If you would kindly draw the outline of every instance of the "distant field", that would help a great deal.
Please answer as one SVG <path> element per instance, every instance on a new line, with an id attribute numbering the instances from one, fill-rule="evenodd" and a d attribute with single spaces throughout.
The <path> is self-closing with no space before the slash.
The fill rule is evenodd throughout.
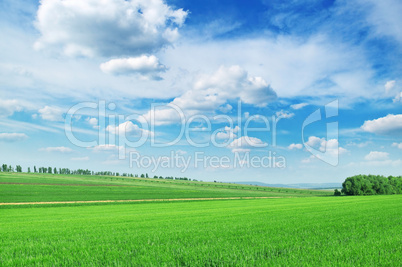
<path id="1" fill-rule="evenodd" d="M 112 265 L 220 266 L 234 265 L 247 266 L 261 265 L 302 266 L 306 265 L 323 266 L 399 266 L 402 261 L 402 195 L 391 196 L 286 198 L 276 199 L 241 200 L 197 202 L 176 202 L 90 206 L 56 207 L 43 207 L 37 208 L 25 207 L 0 209 L 0 266 L 53 265 L 75 266 Z"/>
<path id="2" fill-rule="evenodd" d="M 11 202 L 41 202 L 66 201 L 120 200 L 188 198 L 245 197 L 295 197 L 318 196 L 328 196 L 333 194 L 332 192 L 317 190 L 309 190 L 282 188 L 274 188 L 242 185 L 221 183 L 215 183 L 154 179 L 102 176 L 84 176 L 62 175 L 40 174 L 8 173 L 0 173 L 0 203 Z"/>

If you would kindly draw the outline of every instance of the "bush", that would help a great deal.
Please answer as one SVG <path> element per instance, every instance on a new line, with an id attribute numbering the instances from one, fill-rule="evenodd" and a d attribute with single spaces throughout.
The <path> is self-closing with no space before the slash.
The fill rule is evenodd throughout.
<path id="1" fill-rule="evenodd" d="M 346 179 L 342 185 L 342 190 L 340 191 L 346 195 L 377 195 L 402 194 L 402 176 L 395 177 L 391 176 L 387 177 L 376 175 L 357 175 L 355 176 L 346 178 Z"/>

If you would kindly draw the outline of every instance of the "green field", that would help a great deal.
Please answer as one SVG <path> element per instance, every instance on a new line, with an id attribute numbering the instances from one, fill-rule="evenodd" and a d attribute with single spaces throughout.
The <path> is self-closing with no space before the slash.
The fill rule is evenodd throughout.
<path id="1" fill-rule="evenodd" d="M 0 202 L 32 202 L 69 201 L 73 200 L 82 201 L 105 200 L 124 200 L 147 199 L 193 198 L 241 197 L 278 197 L 325 196 L 334 194 L 328 191 L 275 188 L 230 184 L 197 182 L 156 179 L 127 178 L 121 177 L 99 176 L 80 176 L 64 175 L 0 173 Z"/>
<path id="2" fill-rule="evenodd" d="M 101 265 L 128 266 L 271 266 L 399 266 L 402 261 L 402 196 L 322 197 L 292 189 L 284 193 L 285 198 L 196 201 L 188 202 L 136 203 L 50 206 L 44 205 L 0 206 L 0 266 L 30 266 L 34 265 L 57 266 L 96 266 Z M 70 200 L 74 200 L 80 195 L 69 188 L 100 189 L 91 193 L 89 198 L 94 199 L 118 197 L 120 193 L 107 194 L 106 186 L 92 187 L 75 185 L 102 184 L 134 184 L 130 188 L 132 196 L 156 199 L 161 192 L 166 192 L 161 196 L 174 196 L 183 190 L 182 196 L 198 197 L 207 194 L 219 197 L 229 192 L 250 194 L 255 193 L 276 194 L 275 190 L 262 192 L 254 187 L 227 188 L 225 184 L 215 187 L 210 183 L 185 185 L 175 181 L 160 183 L 139 180 L 131 181 L 96 178 L 51 176 L 2 174 L 0 182 L 20 181 L 24 185 L 14 185 L 23 188 L 28 187 L 44 194 L 48 192 L 55 198 L 56 186 L 50 184 L 63 180 L 71 186 L 60 186 L 69 191 L 59 199 L 67 198 L 71 192 Z M 1 202 L 20 201 L 40 201 L 48 198 L 25 191 L 18 197 L 18 188 L 11 187 L 12 197 L 8 196 L 9 184 L 1 184 Z M 27 183 L 48 183 L 39 189 Z M 141 187 L 149 189 L 141 192 Z M 165 191 L 173 190 L 171 195 Z M 295 197 L 311 195 L 313 197 Z M 294 197 L 288 198 L 293 193 Z"/>

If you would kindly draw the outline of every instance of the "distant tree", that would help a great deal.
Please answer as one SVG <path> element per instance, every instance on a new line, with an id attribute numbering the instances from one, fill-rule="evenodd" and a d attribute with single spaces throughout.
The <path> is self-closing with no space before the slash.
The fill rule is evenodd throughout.
<path id="1" fill-rule="evenodd" d="M 27 172 L 30 173 L 31 173 L 31 170 L 29 166 Z"/>
<path id="2" fill-rule="evenodd" d="M 341 191 L 340 191 L 337 189 L 335 189 L 334 192 L 334 196 L 341 196 Z"/>
<path id="3" fill-rule="evenodd" d="M 51 174 L 52 172 L 52 168 L 50 167 L 48 167 L 48 173 Z"/>
<path id="4" fill-rule="evenodd" d="M 2 170 L 3 172 L 7 172 L 8 170 L 8 165 L 7 164 L 3 164 L 2 166 Z"/>
<path id="5" fill-rule="evenodd" d="M 141 174 L 141 178 L 145 178 L 144 174 Z"/>
<path id="6" fill-rule="evenodd" d="M 146 178 L 149 178 L 148 174 L 146 172 Z"/>
<path id="7" fill-rule="evenodd" d="M 17 165 L 16 168 L 16 172 L 22 172 L 22 167 L 19 165 Z"/>
<path id="8" fill-rule="evenodd" d="M 53 173 L 55 174 L 59 173 L 57 171 L 57 169 L 58 168 L 54 167 Z"/>
<path id="9" fill-rule="evenodd" d="M 37 173 L 37 169 L 35 165 L 34 168 L 34 173 Z"/>

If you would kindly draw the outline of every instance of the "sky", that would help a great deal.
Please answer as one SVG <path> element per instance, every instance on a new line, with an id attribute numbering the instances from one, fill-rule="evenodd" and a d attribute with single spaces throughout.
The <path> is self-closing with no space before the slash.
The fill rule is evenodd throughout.
<path id="1" fill-rule="evenodd" d="M 39 166 L 139 174 L 182 177 L 206 181 L 256 181 L 270 184 L 315 183 L 341 183 L 346 177 L 358 174 L 402 175 L 402 56 L 402 2 L 397 0 L 301 1 L 255 0 L 246 1 L 122 0 L 62 0 L 22 1 L 0 0 L 0 163 L 22 166 L 25 172 L 28 167 Z"/>

